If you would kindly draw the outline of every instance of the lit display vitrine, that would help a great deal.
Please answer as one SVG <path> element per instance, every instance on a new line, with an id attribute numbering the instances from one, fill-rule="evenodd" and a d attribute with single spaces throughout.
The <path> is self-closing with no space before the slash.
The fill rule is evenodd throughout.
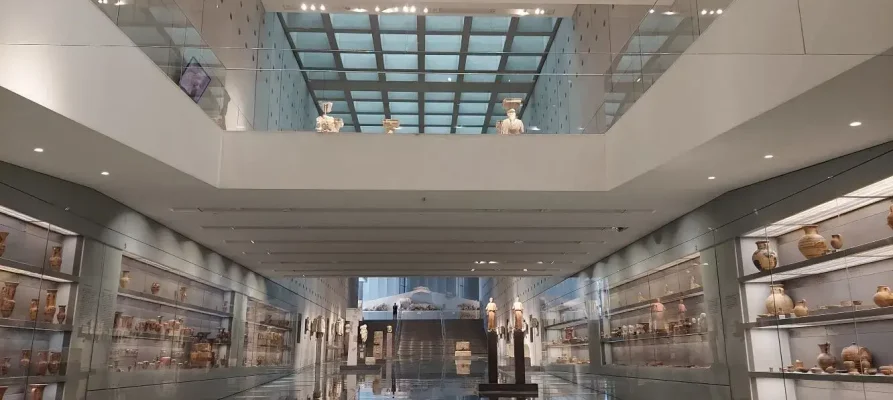
<path id="1" fill-rule="evenodd" d="M 292 313 L 286 310 L 249 297 L 245 325 L 244 366 L 284 366 L 293 364 L 292 350 L 294 341 L 293 337 L 295 324 Z"/>

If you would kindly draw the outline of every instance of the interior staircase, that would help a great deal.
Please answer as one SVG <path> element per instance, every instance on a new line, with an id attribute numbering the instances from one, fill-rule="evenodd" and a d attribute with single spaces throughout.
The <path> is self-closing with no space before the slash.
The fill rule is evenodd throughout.
<path id="1" fill-rule="evenodd" d="M 486 334 L 482 320 L 444 320 L 444 330 L 445 334 L 444 341 L 444 347 L 451 355 L 455 349 L 455 343 L 459 341 L 466 341 L 470 342 L 470 348 L 472 355 L 487 355 L 487 345 Z"/>
<path id="2" fill-rule="evenodd" d="M 399 341 L 397 345 L 397 356 L 400 358 L 418 360 L 426 360 L 443 358 L 446 349 L 444 346 L 443 328 L 440 320 L 406 320 L 400 322 L 400 331 L 398 334 Z M 450 351 L 449 355 L 453 355 Z"/>

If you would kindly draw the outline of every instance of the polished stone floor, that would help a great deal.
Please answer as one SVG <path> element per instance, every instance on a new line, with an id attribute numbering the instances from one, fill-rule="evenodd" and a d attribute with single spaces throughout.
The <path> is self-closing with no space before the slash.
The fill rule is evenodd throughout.
<path id="1" fill-rule="evenodd" d="M 470 365 L 451 359 L 437 360 L 396 360 L 382 365 L 381 371 L 376 373 L 351 371 L 341 371 L 337 366 L 327 366 L 311 370 L 306 370 L 294 375 L 271 382 L 228 398 L 235 400 L 261 399 L 282 400 L 304 400 L 309 399 L 338 400 L 417 399 L 440 400 L 465 400 L 478 399 L 477 386 L 486 379 L 486 361 L 481 359 L 473 360 Z M 609 399 L 602 387 L 597 390 L 597 382 L 572 383 L 560 377 L 540 372 L 527 372 L 528 382 L 539 384 L 539 399 L 558 400 Z M 508 372 L 500 374 L 500 380 L 514 381 L 513 377 Z"/>

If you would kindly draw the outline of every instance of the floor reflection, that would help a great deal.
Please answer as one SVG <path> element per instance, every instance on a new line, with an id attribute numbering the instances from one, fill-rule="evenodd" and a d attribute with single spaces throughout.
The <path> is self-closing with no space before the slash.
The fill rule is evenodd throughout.
<path id="1" fill-rule="evenodd" d="M 351 371 L 341 371 L 336 365 L 328 365 L 298 373 L 249 390 L 228 398 L 233 400 L 248 399 L 295 400 L 363 400 L 408 399 L 443 400 L 474 400 L 482 398 L 477 394 L 477 385 L 486 379 L 486 359 L 463 360 L 444 359 L 440 360 L 395 360 L 382 363 L 382 371 L 375 373 Z M 596 381 L 575 384 L 561 377 L 540 372 L 528 372 L 527 377 L 528 382 L 539 384 L 539 399 L 556 400 L 611 399 L 604 386 L 600 387 Z M 513 378 L 508 371 L 500 371 L 500 381 L 512 382 Z"/>

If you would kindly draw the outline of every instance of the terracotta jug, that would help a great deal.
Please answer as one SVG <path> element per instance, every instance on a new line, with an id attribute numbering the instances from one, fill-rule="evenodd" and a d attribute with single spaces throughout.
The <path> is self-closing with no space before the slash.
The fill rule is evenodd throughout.
<path id="1" fill-rule="evenodd" d="M 62 257 L 61 255 L 62 247 L 58 246 L 54 246 L 52 249 L 52 254 L 49 260 L 49 265 L 51 269 L 56 272 L 60 272 L 62 263 Z"/>
<path id="2" fill-rule="evenodd" d="M 47 385 L 45 384 L 30 384 L 29 387 L 29 400 L 42 400 L 44 391 Z"/>
<path id="3" fill-rule="evenodd" d="M 61 365 L 62 356 L 61 352 L 53 352 L 51 351 L 49 355 L 49 361 L 47 369 L 48 369 L 49 373 L 55 375 L 59 373 Z"/>
<path id="4" fill-rule="evenodd" d="M 826 342 L 818 345 L 821 351 L 817 358 L 817 362 L 820 367 L 824 370 L 828 369 L 828 367 L 834 367 L 836 364 L 836 359 L 830 353 L 830 343 Z"/>
<path id="5" fill-rule="evenodd" d="M 9 374 L 9 372 L 11 365 L 11 357 L 4 357 L 2 363 L 0 363 L 0 376 L 5 376 Z M 0 396 L 0 399 L 2 399 L 2 396 Z"/>
<path id="6" fill-rule="evenodd" d="M 157 282 L 153 282 L 151 286 L 151 292 L 153 295 L 157 295 L 159 292 L 161 287 L 159 283 Z"/>
<path id="7" fill-rule="evenodd" d="M 884 307 L 893 306 L 893 294 L 888 286 L 882 286 L 877 286 L 877 290 L 873 298 L 873 300 L 876 305 L 880 307 Z"/>
<path id="8" fill-rule="evenodd" d="M 770 286 L 771 294 L 767 297 L 766 302 L 765 301 L 767 313 L 771 315 L 776 315 L 789 314 L 793 311 L 794 305 L 792 299 L 784 293 L 783 285 L 779 284 L 775 284 Z"/>
<path id="9" fill-rule="evenodd" d="M 798 301 L 796 305 L 793 310 L 794 315 L 797 317 L 803 317 L 808 316 L 808 307 L 805 299 Z"/>
<path id="10" fill-rule="evenodd" d="M 48 364 L 48 351 L 38 351 L 37 355 L 38 359 L 36 366 L 36 370 L 35 374 L 38 376 L 46 375 Z"/>
<path id="11" fill-rule="evenodd" d="M 823 236 L 817 233 L 818 227 L 817 225 L 808 225 L 803 227 L 805 235 L 798 241 L 798 248 L 803 255 L 808 259 L 811 259 L 823 256 L 828 251 L 828 247 Z"/>
<path id="12" fill-rule="evenodd" d="M 832 234 L 832 239 L 830 240 L 830 244 L 832 248 L 836 250 L 840 250 L 843 246 L 843 240 L 841 235 L 839 234 Z"/>
<path id="13" fill-rule="evenodd" d="M 57 289 L 47 289 L 46 292 L 47 292 L 46 305 L 44 311 L 44 316 L 45 322 L 49 322 L 52 323 L 57 310 L 56 303 Z"/>
<path id="14" fill-rule="evenodd" d="M 30 321 L 36 321 L 37 319 L 39 307 L 39 299 L 32 299 L 30 303 L 29 311 L 29 315 Z"/>
<path id="15" fill-rule="evenodd" d="M 892 230 L 893 228 L 893 205 L 891 205 L 890 208 L 890 212 L 887 217 L 887 224 Z"/>
<path id="16" fill-rule="evenodd" d="M 0 258 L 5 253 L 6 247 L 6 240 L 9 234 L 9 232 L 4 231 L 0 231 Z"/>
<path id="17" fill-rule="evenodd" d="M 770 270 L 776 268 L 778 263 L 777 254 L 769 248 L 769 241 L 756 241 L 757 249 L 752 256 L 752 260 L 755 266 L 759 270 Z"/>
<path id="18" fill-rule="evenodd" d="M 794 365 L 794 371 L 803 373 L 808 372 L 808 370 L 804 365 L 804 363 L 800 360 L 795 360 Z"/>
<path id="19" fill-rule="evenodd" d="M 841 359 L 846 362 L 847 361 L 852 361 L 855 366 L 859 366 L 862 360 L 864 359 L 868 361 L 870 366 L 873 362 L 873 357 L 871 353 L 867 348 L 858 345 L 854 342 L 849 346 L 845 347 L 842 351 L 841 355 Z"/>
<path id="20" fill-rule="evenodd" d="M 59 324 L 64 324 L 65 321 L 67 317 L 66 308 L 68 307 L 65 305 L 59 305 L 58 308 L 58 312 L 56 316 L 56 318 Z"/>
<path id="21" fill-rule="evenodd" d="M 4 318 L 10 318 L 14 310 L 16 303 L 14 299 L 19 282 L 4 282 L 4 287 L 0 291 L 0 315 Z"/>
<path id="22" fill-rule="evenodd" d="M 22 375 L 27 375 L 28 370 L 30 366 L 31 356 L 31 350 L 27 349 L 23 349 L 25 350 L 22 350 L 20 362 L 20 366 L 23 371 Z"/>
<path id="23" fill-rule="evenodd" d="M 130 275 L 130 271 L 122 271 L 122 272 L 121 276 L 119 280 L 119 284 L 120 288 L 125 289 L 127 289 L 130 281 L 131 280 Z"/>

